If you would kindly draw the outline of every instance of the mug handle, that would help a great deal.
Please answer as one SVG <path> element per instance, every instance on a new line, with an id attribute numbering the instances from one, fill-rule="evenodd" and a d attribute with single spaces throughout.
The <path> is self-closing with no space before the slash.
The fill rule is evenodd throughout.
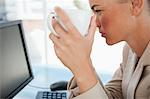
<path id="1" fill-rule="evenodd" d="M 57 34 L 52 25 L 52 18 L 55 17 L 56 19 L 57 16 L 55 12 L 51 12 L 48 14 L 47 21 L 47 25 L 49 30 L 56 35 L 57 35 Z"/>

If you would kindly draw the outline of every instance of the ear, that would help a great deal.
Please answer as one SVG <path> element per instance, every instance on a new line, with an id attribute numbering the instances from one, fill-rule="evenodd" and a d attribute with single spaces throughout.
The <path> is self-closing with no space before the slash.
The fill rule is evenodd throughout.
<path id="1" fill-rule="evenodd" d="M 142 12 L 144 5 L 144 0 L 131 0 L 132 2 L 132 9 L 131 7 L 132 11 L 132 14 L 136 16 L 137 16 Z"/>

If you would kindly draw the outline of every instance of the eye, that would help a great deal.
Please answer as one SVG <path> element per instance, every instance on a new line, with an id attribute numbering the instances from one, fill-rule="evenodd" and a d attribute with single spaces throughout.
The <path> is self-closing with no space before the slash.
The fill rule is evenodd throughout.
<path id="1" fill-rule="evenodd" d="M 101 12 L 101 10 L 95 10 L 95 12 Z"/>
<path id="2" fill-rule="evenodd" d="M 96 10 L 94 11 L 97 15 L 101 15 L 102 10 Z"/>

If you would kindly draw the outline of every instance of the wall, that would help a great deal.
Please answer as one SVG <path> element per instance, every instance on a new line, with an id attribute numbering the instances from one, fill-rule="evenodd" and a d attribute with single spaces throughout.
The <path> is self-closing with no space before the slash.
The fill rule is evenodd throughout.
<path id="1" fill-rule="evenodd" d="M 1 33 L 1 29 L 0 31 L 0 67 L 1 67 L 1 63 L 3 62 L 1 62 L 2 58 L 2 46 Z M 1 68 L 0 69 L 1 70 Z M 1 72 L 1 71 L 0 71 L 0 72 Z"/>
<path id="2" fill-rule="evenodd" d="M 5 15 L 5 4 L 4 0 L 0 0 L 0 21 L 4 19 Z"/>
<path id="3" fill-rule="evenodd" d="M 1 29 L 0 31 L 0 97 L 1 95 L 1 77 L 2 79 L 1 75 L 2 76 L 1 72 L 2 74 L 1 69 L 2 71 L 1 66 L 1 56 L 2 58 L 1 49 L 2 51 L 1 47 L 2 43 L 1 45 Z"/>
<path id="4" fill-rule="evenodd" d="M 18 19 L 25 20 L 33 20 L 42 19 L 43 17 L 43 13 L 42 15 L 43 11 L 43 0 L 5 0 L 6 4 L 6 12 L 10 12 L 8 13 L 7 14 L 7 19 L 10 20 L 14 20 Z"/>

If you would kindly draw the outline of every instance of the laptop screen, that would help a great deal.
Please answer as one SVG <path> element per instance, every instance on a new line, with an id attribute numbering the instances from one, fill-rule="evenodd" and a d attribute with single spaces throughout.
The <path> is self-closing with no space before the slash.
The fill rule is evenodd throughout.
<path id="1" fill-rule="evenodd" d="M 11 98 L 15 96 L 19 91 L 33 79 L 33 77 L 30 66 L 25 45 L 25 39 L 24 41 L 23 31 L 21 25 L 21 21 L 15 21 L 17 22 L 13 22 L 1 23 L 0 30 L 0 71 L 1 69 L 0 74 L 0 98 Z"/>

